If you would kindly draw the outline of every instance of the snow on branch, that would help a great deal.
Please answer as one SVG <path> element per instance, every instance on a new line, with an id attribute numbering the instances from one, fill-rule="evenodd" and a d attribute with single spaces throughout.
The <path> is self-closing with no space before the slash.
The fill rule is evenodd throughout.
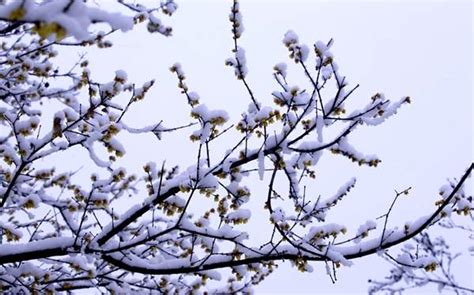
<path id="1" fill-rule="evenodd" d="M 398 192 L 387 213 L 376 221 L 371 219 L 352 230 L 350 220 L 326 222 L 327 215 L 354 192 L 355 176 L 333 190 L 334 194 L 321 197 L 305 189 L 318 181 L 319 161 L 330 154 L 341 155 L 358 164 L 376 168 L 382 161 L 375 155 L 368 155 L 351 144 L 350 137 L 361 128 L 381 124 L 412 100 L 407 96 L 393 103 L 380 92 L 368 98 L 364 106 L 352 109 L 347 103 L 360 85 L 350 86 L 331 52 L 334 41 L 316 41 L 312 47 L 305 45 L 294 31 L 283 32 L 283 45 L 288 49 L 289 57 L 307 81 L 288 84 L 294 74 L 283 62 L 274 66 L 275 89 L 264 90 L 273 97 L 257 97 L 250 83 L 243 39 L 243 20 L 240 4 L 234 0 L 229 15 L 233 43 L 232 56 L 225 61 L 241 84 L 249 103 L 238 118 L 232 118 L 226 110 L 213 109 L 194 91 L 182 65 L 176 62 L 170 69 L 190 109 L 175 114 L 185 122 L 175 127 L 151 118 L 147 126 L 136 126 L 127 115 L 153 91 L 154 79 L 137 86 L 125 71 L 118 69 L 103 82 L 94 79 L 87 60 L 81 56 L 70 71 L 60 71 L 53 58 L 62 52 L 58 46 L 107 48 L 112 45 L 107 37 L 118 30 L 127 31 L 142 22 L 147 22 L 147 30 L 169 36 L 172 29 L 161 23 L 159 15 L 172 15 L 177 7 L 173 1 L 167 0 L 155 5 L 123 0 L 113 2 L 125 13 L 109 10 L 92 1 L 8 1 L 0 7 L 0 36 L 2 43 L 0 64 L 0 290 L 10 293 L 56 292 L 95 288 L 103 292 L 127 293 L 146 292 L 155 293 L 207 291 L 211 293 L 246 293 L 273 272 L 281 260 L 289 261 L 299 272 L 313 271 L 314 262 L 324 263 L 328 275 L 335 281 L 337 268 L 353 265 L 352 259 L 375 254 L 386 254 L 389 248 L 415 238 L 418 244 L 429 245 L 424 230 L 454 214 L 471 215 L 472 199 L 463 188 L 473 168 L 472 163 L 461 178 L 450 181 L 440 189 L 440 198 L 429 215 L 391 229 L 388 220 L 396 201 L 409 190 Z M 147 135 L 166 143 L 165 133 L 180 133 L 188 142 L 182 147 L 195 157 L 184 168 L 167 161 L 143 163 L 143 171 L 135 173 L 121 166 L 128 149 L 124 136 Z M 438 265 L 436 252 L 415 259 L 409 248 L 400 257 L 386 256 L 404 266 L 431 271 Z M 54 157 L 61 154 L 72 158 L 82 154 L 90 174 L 88 179 L 81 171 L 54 167 Z M 111 28 L 106 32 L 96 32 L 92 28 L 100 22 Z M 256 195 L 254 185 L 266 188 L 266 193 Z M 386 288 L 393 281 L 376 283 L 378 289 Z M 50 103 L 60 106 L 52 112 L 46 105 Z M 215 146 L 225 147 L 223 154 L 215 152 Z M 443 280 L 443 288 L 454 286 Z"/>

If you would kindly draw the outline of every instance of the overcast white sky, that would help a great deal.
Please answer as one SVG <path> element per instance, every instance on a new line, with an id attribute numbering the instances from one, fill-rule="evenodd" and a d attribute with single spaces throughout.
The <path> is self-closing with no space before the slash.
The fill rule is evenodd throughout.
<path id="1" fill-rule="evenodd" d="M 431 212 L 439 188 L 447 177 L 459 177 L 473 160 L 472 49 L 472 2 L 468 1 L 263 1 L 241 0 L 245 31 L 239 44 L 246 49 L 249 71 L 248 80 L 261 102 L 271 104 L 271 92 L 278 88 L 271 75 L 273 65 L 283 61 L 289 63 L 286 49 L 280 41 L 288 29 L 293 29 L 308 46 L 318 40 L 335 39 L 333 52 L 343 74 L 354 84 L 362 84 L 353 99 L 362 103 L 377 92 L 383 92 L 389 98 L 397 99 L 406 95 L 413 97 L 413 104 L 402 109 L 398 116 L 375 128 L 361 128 L 352 138 L 352 143 L 366 154 L 377 154 L 383 161 L 380 168 L 359 168 L 344 160 L 327 155 L 320 161 L 317 184 L 321 193 L 331 193 L 352 176 L 357 176 L 359 181 L 355 190 L 332 216 L 333 220 L 354 226 L 383 214 L 393 197 L 393 190 L 413 186 L 413 196 L 398 203 L 393 221 L 409 220 Z M 107 50 L 93 50 L 88 54 L 97 78 L 110 79 L 116 69 L 126 69 L 130 79 L 139 83 L 155 78 L 157 83 L 144 105 L 136 107 L 127 119 L 134 126 L 143 126 L 162 120 L 169 125 L 186 123 L 189 119 L 184 97 L 178 91 L 175 78 L 167 68 L 178 60 L 187 74 L 190 88 L 198 92 L 205 103 L 210 107 L 227 110 L 236 121 L 249 102 L 244 88 L 234 77 L 231 69 L 224 66 L 224 60 L 231 55 L 232 42 L 228 17 L 231 1 L 186 1 L 180 0 L 178 12 L 170 19 L 162 20 L 173 25 L 174 35 L 170 38 L 148 34 L 141 30 L 114 36 L 115 47 Z M 258 293 L 366 293 L 367 287 L 366 280 L 370 277 L 381 277 L 386 268 L 380 258 L 359 259 L 354 267 L 340 270 L 338 283 L 333 285 L 325 274 L 323 265 L 315 266 L 315 273 L 303 274 L 288 266 L 283 266 L 256 289 Z M 159 143 L 151 137 L 144 136 L 130 140 L 124 164 L 139 172 L 144 163 L 149 161 L 179 163 L 185 168 L 194 158 L 194 148 L 190 154 L 186 133 Z M 460 280 L 467 282 L 473 276 L 473 260 L 461 269 Z M 289 79 L 295 84 L 306 82 L 298 70 L 290 68 Z M 252 183 L 256 191 L 265 189 L 266 184 Z"/>

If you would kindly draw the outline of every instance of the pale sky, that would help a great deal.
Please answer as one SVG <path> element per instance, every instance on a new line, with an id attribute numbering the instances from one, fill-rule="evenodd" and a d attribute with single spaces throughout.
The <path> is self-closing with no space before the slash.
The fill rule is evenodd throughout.
<path id="1" fill-rule="evenodd" d="M 414 103 L 401 109 L 398 115 L 380 126 L 361 128 L 351 137 L 352 144 L 365 154 L 377 154 L 383 161 L 379 168 L 361 168 L 340 158 L 325 154 L 317 169 L 317 193 L 330 194 L 351 177 L 357 176 L 358 184 L 353 192 L 331 215 L 331 220 L 355 226 L 384 214 L 393 197 L 393 190 L 413 186 L 412 196 L 399 202 L 393 216 L 394 225 L 432 212 L 438 189 L 448 177 L 459 177 L 473 160 L 472 51 L 472 1 L 264 1 L 240 0 L 245 30 L 239 42 L 246 50 L 249 72 L 247 80 L 262 103 L 271 104 L 271 92 L 278 87 L 271 77 L 273 65 L 282 61 L 289 64 L 289 78 L 292 83 L 305 85 L 306 80 L 288 58 L 286 49 L 281 42 L 284 33 L 290 28 L 299 35 L 300 41 L 310 46 L 317 40 L 327 41 L 334 37 L 333 53 L 342 73 L 353 84 L 362 84 L 353 97 L 354 105 L 361 105 L 378 91 L 395 100 L 407 95 L 412 97 Z M 228 17 L 231 1 L 180 1 L 176 15 L 162 21 L 173 26 L 174 34 L 169 38 L 148 34 L 141 30 L 113 36 L 114 48 L 105 50 L 91 50 L 89 54 L 94 78 L 111 79 L 117 69 L 127 70 L 130 79 L 138 84 L 153 78 L 158 81 L 147 100 L 128 115 L 127 122 L 134 127 L 149 125 L 163 120 L 169 126 L 187 123 L 189 118 L 186 102 L 176 86 L 177 81 L 168 69 L 174 62 L 180 62 L 187 74 L 188 87 L 200 94 L 201 98 L 210 108 L 226 109 L 235 121 L 248 105 L 249 99 L 241 83 L 234 78 L 233 70 L 224 66 L 224 60 L 231 56 L 232 41 Z M 277 272 L 256 288 L 257 293 L 366 293 L 368 277 L 380 278 L 387 273 L 387 264 L 377 257 L 356 260 L 353 267 L 339 270 L 338 281 L 334 286 L 325 274 L 323 264 L 315 265 L 315 272 L 303 274 L 287 265 L 281 265 Z M 123 162 L 130 172 L 140 173 L 142 165 L 149 161 L 178 163 L 183 167 L 193 164 L 195 147 L 189 154 L 189 133 L 168 137 L 162 143 L 148 136 L 135 137 L 125 143 L 128 153 Z M 471 257 L 470 265 L 461 266 L 459 280 L 467 283 L 472 276 L 473 262 Z M 265 191 L 267 184 L 256 182 L 249 185 L 256 192 Z"/>

